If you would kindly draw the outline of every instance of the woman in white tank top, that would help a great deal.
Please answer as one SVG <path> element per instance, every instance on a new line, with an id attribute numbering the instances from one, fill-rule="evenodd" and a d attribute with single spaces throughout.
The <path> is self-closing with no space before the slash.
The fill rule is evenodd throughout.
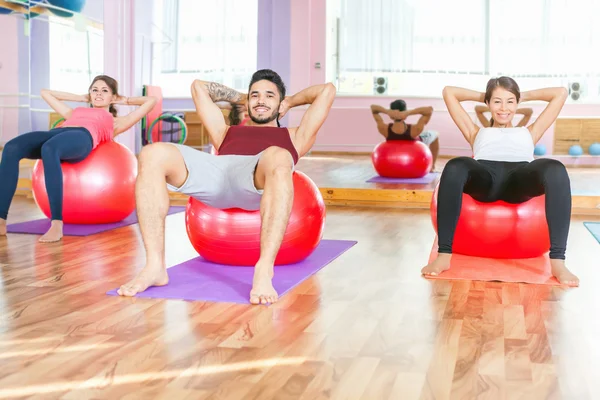
<path id="1" fill-rule="evenodd" d="M 444 101 L 453 120 L 473 149 L 474 157 L 458 157 L 449 161 L 445 167 L 440 180 L 437 217 L 439 250 L 437 258 L 421 270 L 424 275 L 437 275 L 450 267 L 453 237 L 460 213 L 463 193 L 467 193 L 478 201 L 487 202 L 502 200 L 511 203 L 520 203 L 541 195 L 546 195 L 546 214 L 550 236 L 550 258 L 553 274 L 561 284 L 576 286 L 580 280 L 565 267 L 565 253 L 570 221 L 571 207 L 570 181 L 565 166 L 558 161 L 545 158 L 534 160 L 533 154 L 534 146 L 557 118 L 567 98 L 566 88 L 547 88 L 521 93 L 516 82 L 509 77 L 491 78 L 484 93 L 456 87 L 446 87 L 443 92 Z M 519 103 L 525 101 L 545 101 L 549 104 L 533 123 L 526 127 L 513 127 L 512 122 Z M 478 128 L 460 103 L 463 101 L 477 101 L 487 104 L 492 115 L 490 127 Z"/>

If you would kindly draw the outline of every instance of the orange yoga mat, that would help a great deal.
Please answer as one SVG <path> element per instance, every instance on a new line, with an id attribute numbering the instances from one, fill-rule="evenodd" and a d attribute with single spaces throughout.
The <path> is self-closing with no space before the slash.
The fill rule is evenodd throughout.
<path id="1" fill-rule="evenodd" d="M 547 253 L 542 256 L 536 258 L 522 259 L 494 259 L 468 256 L 459 254 L 453 254 L 450 269 L 437 276 L 425 276 L 429 279 L 493 281 L 526 283 L 550 285 L 560 285 L 556 278 L 552 277 L 549 253 Z M 436 238 L 429 257 L 429 262 L 433 261 L 437 256 L 438 243 Z"/>

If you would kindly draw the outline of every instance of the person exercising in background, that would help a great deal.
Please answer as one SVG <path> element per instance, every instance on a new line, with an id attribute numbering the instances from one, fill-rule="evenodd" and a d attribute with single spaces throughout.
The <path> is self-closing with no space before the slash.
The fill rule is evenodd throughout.
<path id="1" fill-rule="evenodd" d="M 437 132 L 432 130 L 425 130 L 426 124 L 430 121 L 433 111 L 433 107 L 421 107 L 407 111 L 406 101 L 399 99 L 390 104 L 390 110 L 378 105 L 371 105 L 371 110 L 374 118 L 377 124 L 378 131 L 387 141 L 396 140 L 419 140 L 429 147 L 431 151 L 433 160 L 432 165 L 431 172 L 435 172 L 435 163 L 439 153 L 439 136 Z M 407 124 L 405 121 L 410 115 L 421 115 L 416 124 Z M 386 114 L 394 121 L 386 124 L 380 114 Z"/>
<path id="2" fill-rule="evenodd" d="M 237 126 L 235 125 L 244 126 L 250 119 L 246 105 L 242 104 L 234 104 L 227 102 L 214 103 L 222 110 L 229 110 L 228 118 L 229 126 Z M 243 95 L 247 96 L 246 94 Z"/>
<path id="3" fill-rule="evenodd" d="M 492 126 L 492 121 L 483 114 L 487 112 L 491 113 L 489 107 L 482 105 L 476 105 L 475 108 L 476 115 L 483 128 L 488 128 Z M 515 111 L 515 115 L 524 115 L 519 122 L 515 127 L 525 127 L 529 122 L 532 116 L 533 112 L 533 108 L 520 108 Z"/>

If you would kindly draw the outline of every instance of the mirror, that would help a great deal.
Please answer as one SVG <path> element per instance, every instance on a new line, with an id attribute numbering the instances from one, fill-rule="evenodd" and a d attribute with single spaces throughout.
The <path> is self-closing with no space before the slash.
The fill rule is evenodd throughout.
<path id="1" fill-rule="evenodd" d="M 104 73 L 103 11 L 104 1 L 97 0 L 0 0 L 0 29 L 3 39 L 0 45 L 0 146 L 20 134 L 40 130 L 47 130 L 60 118 L 41 97 L 41 90 L 45 88 L 53 90 L 85 94 L 94 76 Z M 81 103 L 73 103 L 72 106 L 81 106 Z"/>
<path id="2" fill-rule="evenodd" d="M 31 62 L 29 25 L 30 19 L 29 9 L 24 1 L 10 1 L 0 0 L 0 33 L 3 39 L 0 43 L 0 146 L 22 133 L 31 131 L 30 98 L 30 70 Z"/>

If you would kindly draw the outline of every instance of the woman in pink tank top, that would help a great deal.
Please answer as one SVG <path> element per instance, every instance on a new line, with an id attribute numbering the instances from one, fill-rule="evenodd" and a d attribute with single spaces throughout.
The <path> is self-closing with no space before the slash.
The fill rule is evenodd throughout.
<path id="1" fill-rule="evenodd" d="M 0 164 L 0 235 L 6 235 L 6 221 L 9 208 L 17 186 L 20 159 L 43 159 L 45 175 L 45 183 L 51 209 L 52 221 L 49 231 L 39 239 L 43 242 L 51 242 L 61 240 L 63 232 L 62 214 L 63 184 L 61 162 L 76 163 L 85 159 L 95 147 L 104 142 L 111 141 L 116 136 L 126 131 L 137 123 L 155 106 L 157 99 L 153 97 L 141 97 L 127 98 L 119 95 L 117 81 L 105 75 L 95 76 L 86 95 L 78 95 L 56 91 L 42 90 L 41 95 L 51 108 L 62 116 L 65 120 L 61 127 L 45 131 L 39 131 L 22 134 L 6 143 Z M 140 106 L 127 115 L 118 116 L 114 104 L 133 105 Z M 64 101 L 88 103 L 89 107 L 78 107 L 73 109 Z"/>

